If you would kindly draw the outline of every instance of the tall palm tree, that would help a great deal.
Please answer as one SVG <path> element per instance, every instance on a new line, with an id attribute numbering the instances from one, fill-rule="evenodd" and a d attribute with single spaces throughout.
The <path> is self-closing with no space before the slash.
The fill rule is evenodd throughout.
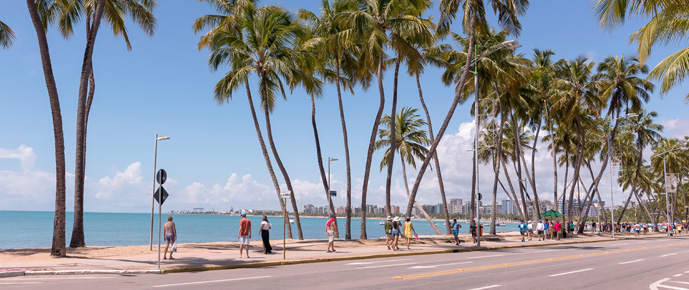
<path id="1" fill-rule="evenodd" d="M 554 144 L 553 120 L 550 113 L 549 99 L 551 95 L 554 81 L 554 63 L 552 59 L 555 53 L 551 50 L 544 50 L 534 49 L 533 58 L 533 62 L 531 84 L 536 93 L 536 97 L 542 102 L 542 109 L 545 110 L 545 117 L 548 127 L 550 143 L 553 165 L 553 192 L 554 196 L 553 201 L 557 202 L 557 184 L 558 180 L 557 171 L 557 148 Z"/>
<path id="2" fill-rule="evenodd" d="M 457 106 L 462 96 L 464 86 L 470 70 L 475 53 L 474 48 L 476 33 L 486 31 L 482 28 L 487 28 L 487 20 L 485 17 L 484 0 L 441 0 L 439 4 L 441 15 L 438 26 L 438 30 L 442 32 L 448 31 L 451 23 L 461 4 L 465 8 L 463 16 L 462 26 L 464 31 L 469 33 L 468 55 L 462 75 L 459 80 L 452 103 L 449 107 L 448 112 L 436 136 L 429 149 L 429 156 L 435 154 L 438 145 L 447 128 Z M 507 28 L 516 35 L 522 29 L 516 16 L 524 14 L 528 5 L 528 0 L 513 0 L 501 1 L 491 0 L 492 7 L 499 16 L 499 20 L 502 27 Z M 407 207 L 406 215 L 410 216 L 413 203 L 416 197 L 417 192 L 424 174 L 430 162 L 430 158 L 424 161 L 420 169 L 411 191 L 411 197 Z"/>
<path id="3" fill-rule="evenodd" d="M 408 73 L 415 78 L 419 95 L 419 99 L 425 114 L 427 123 L 430 142 L 433 142 L 434 136 L 431 117 L 423 96 L 423 92 L 420 80 L 420 75 L 424 72 L 425 64 L 430 64 L 440 68 L 446 66 L 444 59 L 447 52 L 451 50 L 451 46 L 446 44 L 433 45 L 423 44 L 418 44 L 417 50 L 419 50 L 423 57 L 417 61 L 407 62 L 408 69 Z M 436 171 L 436 176 L 438 180 L 439 189 L 443 205 L 443 210 L 445 218 L 446 228 L 447 233 L 450 234 L 452 230 L 449 220 L 449 213 L 446 196 L 442 173 L 437 153 L 432 156 Z"/>
<path id="4" fill-rule="evenodd" d="M 301 71 L 295 62 L 300 56 L 292 49 L 291 45 L 303 28 L 293 20 L 288 11 L 280 7 L 270 6 L 255 8 L 253 4 L 248 4 L 242 15 L 244 19 L 243 24 L 244 35 L 240 37 L 235 33 L 219 33 L 213 38 L 214 48 L 211 58 L 212 65 L 230 63 L 233 69 L 216 86 L 216 97 L 222 98 L 237 88 L 237 85 L 246 82 L 251 73 L 255 73 L 258 78 L 262 109 L 264 114 L 267 134 L 270 147 L 276 162 L 284 178 L 288 191 L 294 192 L 289 176 L 279 156 L 273 137 L 270 116 L 275 106 L 275 99 L 279 94 L 286 98 L 283 79 L 291 86 L 298 84 L 303 86 L 309 94 L 320 94 L 321 89 L 320 82 L 312 80 L 304 81 L 308 75 Z M 296 199 L 292 198 L 291 201 L 294 213 L 299 239 L 303 239 Z"/>
<path id="5" fill-rule="evenodd" d="M 660 183 L 663 184 L 663 188 L 656 192 L 660 195 L 659 191 L 668 196 L 659 201 L 665 206 L 666 199 L 670 201 L 670 210 L 668 214 L 671 220 L 674 220 L 675 208 L 676 202 L 672 202 L 676 199 L 676 195 L 670 196 L 666 189 L 667 187 L 666 180 L 664 176 L 670 173 L 681 173 L 684 165 L 687 161 L 686 153 L 686 149 L 682 149 L 683 144 L 679 139 L 673 138 L 661 138 L 653 148 L 654 154 L 651 159 L 651 169 L 661 178 Z"/>
<path id="6" fill-rule="evenodd" d="M 621 216 L 623 215 L 633 195 L 638 196 L 636 191 L 640 171 L 643 164 L 643 150 L 649 145 L 654 146 L 661 137 L 660 132 L 663 132 L 663 126 L 653 122 L 653 118 L 657 117 L 657 113 L 655 112 L 646 113 L 646 111 L 642 109 L 637 115 L 630 118 L 625 123 L 625 129 L 631 133 L 636 135 L 634 142 L 636 146 L 636 151 L 637 155 L 634 160 L 636 161 L 634 173 L 631 183 L 631 192 L 624 205 Z M 622 220 L 618 218 L 617 224 Z"/>
<path id="7" fill-rule="evenodd" d="M 122 35 L 129 51 L 132 47 L 129 39 L 125 22 L 126 16 L 130 16 L 142 29 L 148 36 L 152 35 L 156 24 L 156 19 L 152 12 L 156 4 L 156 0 L 107 0 L 103 1 L 71 0 L 57 0 L 52 8 L 56 10 L 54 15 L 58 18 L 57 25 L 63 37 L 68 38 L 72 35 L 75 27 L 84 16 L 86 21 L 86 37 L 87 41 L 78 94 L 76 141 L 74 222 L 70 247 L 85 247 L 85 241 L 83 224 L 84 200 L 84 187 L 86 159 L 86 140 L 89 115 L 95 91 L 95 81 L 92 63 L 92 56 L 94 52 L 95 41 L 100 25 L 100 20 L 103 15 L 110 26 L 114 36 Z M 99 9 L 99 5 L 104 7 Z"/>
<path id="8" fill-rule="evenodd" d="M 320 58 L 323 63 L 328 63 L 328 60 L 332 60 L 335 74 L 334 80 L 337 92 L 338 102 L 345 154 L 346 170 L 346 223 L 345 239 L 351 239 L 351 169 L 347 128 L 345 118 L 341 89 L 342 85 L 341 68 L 342 59 L 348 57 L 347 47 L 349 46 L 344 35 L 344 31 L 348 29 L 343 21 L 339 20 L 343 12 L 356 10 L 356 2 L 348 0 L 335 0 L 331 6 L 329 0 L 322 0 L 321 16 L 319 17 L 312 12 L 303 9 L 299 11 L 300 18 L 309 21 L 316 37 L 313 40 L 315 49 L 319 52 Z M 334 214 L 334 209 L 331 204 L 331 214 Z M 329 201 L 329 192 L 326 192 Z M 365 231 L 362 231 L 362 235 L 365 235 Z"/>
<path id="9" fill-rule="evenodd" d="M 201 37 L 198 46 L 200 50 L 206 47 L 213 48 L 213 39 L 217 38 L 221 35 L 232 34 L 243 40 L 243 14 L 247 5 L 257 1 L 229 0 L 207 0 L 213 6 L 219 14 L 205 15 L 195 20 L 193 27 L 196 33 L 202 30 L 210 28 L 210 30 Z M 282 211 L 286 213 L 286 206 L 284 201 L 281 197 L 281 190 L 262 133 L 253 102 L 247 75 L 240 78 L 235 78 L 239 83 L 231 85 L 235 86 L 244 85 L 246 91 L 251 114 L 254 125 L 261 150 Z M 228 88 L 216 86 L 216 100 L 220 102 L 227 102 L 232 96 L 232 92 L 239 87 Z M 288 238 L 292 239 L 291 225 L 289 221 L 289 216 L 285 214 L 283 222 Z M 222 63 L 223 59 L 209 59 L 209 64 L 213 70 L 217 70 Z M 228 73 L 228 77 L 232 78 L 240 71 L 236 71 Z M 219 84 L 223 87 L 227 84 Z M 242 67 L 235 67 L 239 69 Z"/>
<path id="10" fill-rule="evenodd" d="M 13 40 L 15 39 L 15 35 L 11 28 L 6 24 L 4 22 L 0 21 L 0 47 L 5 48 L 7 48 L 12 45 Z"/>
<path id="11" fill-rule="evenodd" d="M 48 8 L 45 6 L 38 6 L 34 0 L 26 0 L 29 13 L 37 35 L 45 80 L 50 102 L 54 132 L 56 171 L 56 192 L 53 235 L 51 251 L 51 256 L 62 257 L 66 257 L 65 218 L 66 209 L 65 204 L 66 195 L 65 180 L 65 153 L 62 120 L 59 99 L 50 56 L 49 48 L 46 35 L 46 26 L 44 26 L 44 21 L 41 17 Z M 47 4 L 45 1 L 38 4 Z"/>
<path id="12" fill-rule="evenodd" d="M 360 59 L 366 66 L 361 65 L 361 70 L 367 70 L 375 68 L 379 92 L 379 107 L 374 121 L 368 149 L 362 188 L 362 208 L 366 208 L 366 198 L 373 152 L 378 129 L 385 103 L 385 97 L 383 83 L 383 76 L 384 64 L 389 58 L 386 52 L 387 47 L 399 52 L 407 44 L 399 34 L 405 31 L 414 32 L 421 32 L 428 31 L 426 25 L 416 17 L 430 5 L 428 0 L 361 0 L 360 5 L 361 10 L 342 13 L 342 19 L 346 20 L 351 28 L 351 35 L 362 44 Z M 390 190 L 392 167 L 389 167 L 386 182 L 386 199 L 385 210 L 388 215 L 391 211 L 390 198 Z M 393 91 L 392 112 L 396 112 L 396 91 Z M 362 234 L 365 228 L 365 219 L 362 218 Z M 395 144 L 395 134 L 392 134 L 391 142 Z M 394 159 L 394 151 L 390 157 Z"/>
<path id="13" fill-rule="evenodd" d="M 591 125 L 592 118 L 599 116 L 601 110 L 604 105 L 604 101 L 597 93 L 597 89 L 595 83 L 591 81 L 594 62 L 589 62 L 585 57 L 581 56 L 574 60 L 566 60 L 560 61 L 556 64 L 557 78 L 555 85 L 558 91 L 551 97 L 552 103 L 552 109 L 557 112 L 562 117 L 562 121 L 566 123 L 571 123 L 577 138 L 577 148 L 573 165 L 573 176 L 574 186 L 578 181 L 580 177 L 580 170 L 584 160 L 584 155 L 586 147 L 586 127 Z M 573 211 L 571 209 L 575 186 L 570 187 L 568 220 L 572 222 L 572 215 Z M 607 165 L 607 158 L 604 163 L 603 168 Z"/>
<path id="14" fill-rule="evenodd" d="M 602 27 L 611 29 L 624 23 L 627 17 L 636 15 L 648 17 L 649 22 L 631 35 L 630 42 L 637 42 L 640 61 L 643 63 L 651 53 L 653 47 L 659 44 L 672 44 L 685 41 L 685 36 L 689 29 L 687 22 L 687 16 L 689 12 L 689 6 L 683 1 L 668 0 L 646 1 L 637 0 L 631 1 L 607 0 L 597 0 L 593 7 L 599 22 Z M 661 93 L 666 93 L 674 86 L 682 82 L 689 73 L 689 47 L 685 47 L 665 58 L 650 72 L 647 78 L 661 80 Z M 684 97 L 689 99 L 689 93 Z"/>
<path id="15" fill-rule="evenodd" d="M 426 146 L 430 143 L 426 131 L 421 128 L 427 123 L 416 114 L 417 109 L 407 107 L 403 107 L 399 114 L 393 120 L 387 115 L 380 121 L 383 128 L 379 129 L 379 139 L 376 143 L 376 150 L 386 149 L 384 156 L 381 161 L 380 166 L 381 171 L 387 166 L 390 161 L 389 157 L 392 151 L 399 151 L 402 165 L 405 188 L 407 196 L 410 197 L 406 167 L 407 163 L 416 169 L 416 159 L 423 160 L 427 157 L 427 151 Z M 415 206 L 429 223 L 437 235 L 443 235 L 428 214 L 418 202 L 415 202 Z M 393 122 L 397 128 L 396 132 L 398 141 L 395 148 L 391 147 L 391 138 Z"/>

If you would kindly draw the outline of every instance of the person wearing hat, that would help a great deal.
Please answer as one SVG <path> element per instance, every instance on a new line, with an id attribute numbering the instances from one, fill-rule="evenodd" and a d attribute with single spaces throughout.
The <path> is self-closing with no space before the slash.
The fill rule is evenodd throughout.
<path id="1" fill-rule="evenodd" d="M 238 235 L 238 238 L 240 242 L 240 255 L 239 259 L 243 257 L 243 251 L 246 246 L 246 254 L 249 259 L 249 241 L 251 238 L 251 221 L 245 216 L 247 215 L 246 211 L 242 211 L 241 214 L 240 227 Z"/>
<path id="2" fill-rule="evenodd" d="M 398 242 L 400 235 L 400 228 L 401 226 L 399 217 L 395 217 L 392 223 L 391 229 L 391 233 L 393 238 L 392 243 L 391 242 L 393 251 L 395 251 L 399 250 L 398 243 Z"/>
<path id="3" fill-rule="evenodd" d="M 389 251 L 390 249 L 391 251 L 391 247 L 393 239 L 393 238 L 391 230 L 392 224 L 392 217 L 388 215 L 387 219 L 384 224 L 386 241 L 386 245 Z"/>
<path id="4" fill-rule="evenodd" d="M 330 218 L 327 222 L 325 228 L 325 234 L 328 238 L 328 244 L 327 253 L 335 252 L 336 251 L 334 247 L 335 234 L 337 231 L 337 225 L 336 216 L 333 214 L 331 214 Z"/>

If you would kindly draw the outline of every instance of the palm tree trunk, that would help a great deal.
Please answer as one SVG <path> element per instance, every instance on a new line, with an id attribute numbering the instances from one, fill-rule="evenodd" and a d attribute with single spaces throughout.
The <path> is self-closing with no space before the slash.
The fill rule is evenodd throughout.
<path id="1" fill-rule="evenodd" d="M 642 149 L 640 143 L 637 143 L 637 148 L 639 151 L 639 158 L 637 161 L 637 165 L 635 174 L 634 178 L 632 182 L 630 194 L 623 206 L 620 216 L 618 218 L 617 223 L 620 223 L 629 204 L 633 195 L 635 195 L 636 187 L 640 170 L 642 164 L 643 148 Z"/>
<path id="2" fill-rule="evenodd" d="M 525 201 L 523 194 L 522 193 L 521 199 L 522 204 L 520 205 L 519 206 L 519 201 L 520 199 L 517 198 L 517 195 L 512 183 L 509 173 L 507 169 L 506 163 L 504 159 L 500 158 L 502 164 L 501 164 L 503 168 L 503 173 L 505 176 L 506 182 L 508 185 L 513 195 L 515 200 L 518 201 L 514 204 L 520 209 L 520 217 L 525 220 L 528 220 L 528 208 Z"/>
<path id="3" fill-rule="evenodd" d="M 282 174 L 287 186 L 289 193 L 293 195 L 290 199 L 294 213 L 295 221 L 296 226 L 299 240 L 304 240 L 302 230 L 300 223 L 299 212 L 298 214 L 299 209 L 296 202 L 295 193 L 292 186 L 291 181 L 287 172 L 280 158 L 275 145 L 272 135 L 272 131 L 270 119 L 270 112 L 267 106 L 267 102 L 264 102 L 265 104 L 264 108 L 263 108 L 266 126 L 267 135 L 270 147 L 276 162 Z M 264 92 L 267 92 L 267 88 L 264 88 Z"/>
<path id="4" fill-rule="evenodd" d="M 252 117 L 259 142 L 264 158 L 267 167 L 273 183 L 281 208 L 284 213 L 287 213 L 284 201 L 281 197 L 280 192 L 280 186 L 273 168 L 267 148 L 264 141 L 260 127 L 255 110 L 253 103 L 251 91 L 248 82 L 246 82 L 245 85 L 249 104 Z M 283 223 L 285 226 L 285 230 L 287 233 L 287 238 L 291 239 L 293 238 L 288 213 L 284 217 Z"/>
<path id="5" fill-rule="evenodd" d="M 432 219 L 418 202 L 413 203 L 415 206 L 428 222 L 436 234 L 437 235 L 442 235 L 442 233 L 437 227 L 434 223 Z M 401 160 L 403 173 L 404 181 L 406 192 L 408 199 L 410 196 L 409 191 L 408 180 L 406 172 L 406 167 L 404 159 L 400 153 L 400 158 Z"/>
<path id="6" fill-rule="evenodd" d="M 557 208 L 557 185 L 558 181 L 557 172 L 557 153 L 553 130 L 552 125 L 552 120 L 550 115 L 550 111 L 548 106 L 546 102 L 546 108 L 548 115 L 548 120 L 550 128 L 549 132 L 550 136 L 551 143 L 551 147 L 553 163 L 553 178 L 554 176 L 553 184 L 554 188 L 553 189 L 554 198 L 553 201 L 555 204 L 555 208 Z"/>
<path id="7" fill-rule="evenodd" d="M 496 144 L 496 148 L 492 148 L 496 151 L 494 158 L 494 173 L 493 196 L 493 208 L 491 218 L 491 225 L 496 225 L 496 206 L 495 206 L 497 199 L 497 190 L 499 179 L 500 169 L 500 165 L 502 161 L 502 148 L 504 124 L 506 122 L 504 113 L 503 113 L 501 101 L 499 95 L 497 99 L 498 103 L 498 111 L 500 112 L 501 118 L 500 126 L 498 130 L 498 139 Z M 491 226 L 490 232 L 491 236 L 496 234 L 496 226 Z"/>
<path id="8" fill-rule="evenodd" d="M 322 181 L 324 189 L 329 205 L 330 214 L 335 214 L 335 211 L 333 203 L 329 193 L 330 186 L 327 180 L 326 175 L 323 164 L 322 157 L 321 149 L 317 127 L 316 120 L 316 113 L 314 96 L 311 94 L 312 118 L 312 125 L 314 133 L 314 136 L 317 154 L 317 159 Z"/>
<path id="9" fill-rule="evenodd" d="M 467 63 L 465 64 L 463 72 L 455 92 L 455 96 L 447 114 L 438 132 L 427 153 L 427 156 L 433 156 L 436 152 L 438 146 L 453 116 L 462 94 L 466 80 L 468 76 L 472 62 L 470 61 L 473 57 L 475 53 L 474 45 L 475 43 L 475 29 L 477 20 L 475 14 L 472 17 L 471 27 L 472 27 L 470 36 Z M 426 158 L 422 164 L 416 179 L 412 188 L 411 195 L 407 208 L 406 216 L 411 216 L 411 210 L 423 176 L 432 158 Z"/>
<path id="10" fill-rule="evenodd" d="M 474 220 L 477 213 L 476 212 L 477 205 L 479 201 L 477 201 L 476 194 L 476 184 L 477 180 L 476 175 L 476 171 L 472 169 L 472 185 L 471 194 L 470 217 L 470 221 Z M 477 160 L 476 159 L 475 154 L 472 154 L 472 168 L 476 168 L 476 164 Z M 472 146 L 473 150 L 477 150 L 476 147 L 476 142 L 472 142 Z"/>
<path id="11" fill-rule="evenodd" d="M 396 60 L 393 82 L 393 95 L 391 108 L 390 143 L 390 151 L 388 165 L 387 169 L 386 184 L 386 209 L 391 209 L 391 184 L 392 174 L 394 162 L 394 157 L 397 146 L 396 125 L 396 114 L 397 94 L 398 82 L 399 70 L 401 62 L 399 54 L 398 53 Z"/>
<path id="12" fill-rule="evenodd" d="M 520 157 L 522 153 L 520 149 L 521 149 L 521 143 L 518 123 L 513 113 L 510 111 L 510 116 L 511 118 L 514 137 L 514 152 L 513 152 L 515 159 L 515 166 L 518 168 L 515 171 L 517 175 L 519 185 L 519 190 L 522 201 L 524 208 L 524 212 L 525 214 L 524 219 L 527 220 L 528 218 L 528 209 L 524 193 L 524 190 L 522 186 L 522 174 L 521 159 Z M 535 212 L 535 206 L 533 210 Z"/>
<path id="13" fill-rule="evenodd" d="M 443 208 L 447 234 L 451 234 L 452 232 L 451 225 L 449 221 L 449 213 L 447 205 L 447 201 L 445 191 L 441 170 L 438 158 L 437 153 L 431 156 L 434 162 L 436 170 L 436 175 L 438 180 L 439 188 L 443 205 Z M 424 100 L 420 82 L 419 74 L 417 72 L 415 75 L 420 101 L 426 115 L 428 129 L 429 133 L 430 141 L 433 142 L 434 136 L 430 114 Z M 405 182 L 407 181 L 405 178 Z"/>
<path id="14" fill-rule="evenodd" d="M 584 130 L 580 123 L 577 121 L 575 126 L 578 129 L 577 140 L 578 138 L 577 155 L 575 158 L 573 177 L 574 182 L 571 187 L 570 190 L 568 209 L 567 215 L 567 221 L 572 222 L 573 220 L 573 212 L 572 207 L 573 203 L 573 199 L 576 182 L 579 178 L 581 165 L 583 160 L 583 157 L 585 146 Z M 563 198 L 564 201 L 564 195 Z"/>
<path id="15" fill-rule="evenodd" d="M 383 62 L 380 58 L 378 62 L 377 73 L 380 101 L 379 102 L 379 106 L 373 127 L 369 143 L 367 154 L 366 164 L 362 187 L 362 214 L 366 206 L 366 197 L 373 152 L 375 148 L 375 142 L 381 117 L 383 112 L 385 99 L 383 85 L 383 76 L 382 72 L 383 66 Z M 361 239 L 367 239 L 366 232 L 366 222 L 363 217 L 361 220 Z M 387 201 L 385 211 L 387 215 L 391 215 L 391 210 Z"/>
<path id="16" fill-rule="evenodd" d="M 65 178 L 66 174 L 65 167 L 65 151 L 61 112 L 58 93 L 54 76 L 46 34 L 44 29 L 34 0 L 27 0 L 27 7 L 37 35 L 42 63 L 43 72 L 50 102 L 54 133 L 55 150 L 56 172 L 56 193 L 54 217 L 53 234 L 51 252 L 51 256 L 62 257 L 66 257 L 65 218 L 66 206 L 65 208 L 66 191 Z"/>
<path id="17" fill-rule="evenodd" d="M 346 211 L 346 228 L 345 239 L 350 241 L 351 237 L 351 169 L 348 142 L 347 126 L 346 125 L 340 86 L 340 76 L 339 55 L 336 55 L 335 63 L 336 73 L 336 85 L 341 122 L 342 129 L 346 163 L 347 192 Z M 365 207 L 362 207 L 362 214 L 361 218 L 363 223 L 365 223 Z"/>
<path id="18" fill-rule="evenodd" d="M 95 42 L 104 9 L 105 0 L 98 0 L 94 17 L 93 23 L 87 23 L 88 28 L 87 42 L 84 54 L 84 59 L 82 65 L 81 77 L 78 94 L 78 101 L 76 133 L 75 189 L 73 230 L 70 245 L 73 248 L 85 246 L 85 241 L 83 224 L 84 202 L 85 161 L 86 127 L 85 128 L 86 117 L 85 113 L 87 100 L 89 79 L 91 75 L 93 50 L 94 50 Z"/>

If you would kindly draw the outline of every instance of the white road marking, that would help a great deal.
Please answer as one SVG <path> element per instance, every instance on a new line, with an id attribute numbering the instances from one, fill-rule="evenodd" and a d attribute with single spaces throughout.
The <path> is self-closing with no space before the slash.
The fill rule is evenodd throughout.
<path id="1" fill-rule="evenodd" d="M 40 284 L 43 282 L 10 282 L 8 283 L 0 283 L 0 285 L 17 285 L 34 284 Z"/>
<path id="2" fill-rule="evenodd" d="M 670 278 L 664 278 L 666 279 L 662 279 L 655 282 L 648 286 L 652 290 L 658 290 L 658 286 L 660 286 L 660 284 L 668 280 L 670 280 Z"/>
<path id="3" fill-rule="evenodd" d="M 683 272 L 689 274 L 689 271 L 688 271 Z"/>
<path id="4" fill-rule="evenodd" d="M 381 261 L 363 262 L 356 262 L 345 264 L 346 265 L 365 265 L 377 263 L 391 262 L 404 261 L 413 260 L 411 259 L 398 259 L 396 260 L 387 260 Z"/>
<path id="5" fill-rule="evenodd" d="M 443 264 L 437 265 L 421 266 L 417 266 L 411 267 L 408 269 L 421 269 L 434 268 L 442 266 L 456 265 L 461 264 L 473 263 L 472 261 L 468 261 L 466 262 L 462 262 Z"/>
<path id="6" fill-rule="evenodd" d="M 569 272 L 561 273 L 557 274 L 549 275 L 551 277 L 555 277 L 570 274 L 582 272 L 586 271 L 593 270 L 593 268 L 588 268 L 586 269 L 578 270 Z"/>
<path id="7" fill-rule="evenodd" d="M 409 263 L 393 264 L 387 265 L 383 265 L 371 266 L 356 268 L 359 269 L 366 269 L 377 268 L 390 267 L 403 266 L 408 265 L 417 264 L 416 262 L 413 262 Z"/>
<path id="8" fill-rule="evenodd" d="M 548 252 L 557 251 L 556 249 L 548 249 L 550 250 L 546 250 L 538 251 L 538 253 Z"/>
<path id="9" fill-rule="evenodd" d="M 656 285 L 659 287 L 671 289 L 680 290 L 687 290 L 687 288 L 683 288 L 670 286 L 664 285 Z"/>
<path id="10" fill-rule="evenodd" d="M 619 265 L 627 264 L 632 263 L 633 263 L 641 261 L 643 261 L 646 259 L 637 259 L 639 260 L 635 260 L 619 263 Z"/>
<path id="11" fill-rule="evenodd" d="M 671 282 L 676 283 L 685 284 L 689 285 L 689 282 L 677 281 L 668 281 Z"/>
<path id="12" fill-rule="evenodd" d="M 500 285 L 490 285 L 492 286 L 487 286 L 479 288 L 474 288 L 469 290 L 479 290 L 493 288 L 502 286 Z"/>
<path id="13" fill-rule="evenodd" d="M 659 257 L 665 257 L 675 255 L 678 253 L 669 253 L 671 254 L 666 254 Z"/>
<path id="14" fill-rule="evenodd" d="M 163 287 L 170 287 L 177 286 L 192 285 L 196 284 L 215 283 L 219 282 L 236 281 L 243 280 L 258 279 L 269 278 L 273 276 L 258 276 L 256 277 L 235 278 L 231 279 L 215 280 L 207 281 L 193 282 L 183 283 L 173 284 L 159 285 L 153 286 L 154 288 Z"/>
<path id="15" fill-rule="evenodd" d="M 627 245 L 630 243 L 622 243 L 618 244 L 613 244 L 610 246 L 618 246 Z"/>
<path id="16" fill-rule="evenodd" d="M 677 274 L 673 275 L 673 277 L 679 277 L 683 275 L 684 274 Z"/>

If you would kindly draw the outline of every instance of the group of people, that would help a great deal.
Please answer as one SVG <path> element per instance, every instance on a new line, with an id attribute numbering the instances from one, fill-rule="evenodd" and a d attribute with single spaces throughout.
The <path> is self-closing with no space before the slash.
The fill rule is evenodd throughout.
<path id="1" fill-rule="evenodd" d="M 384 223 L 384 227 L 386 239 L 386 245 L 388 250 L 399 251 L 399 245 L 398 247 L 400 236 L 403 235 L 406 240 L 407 249 L 409 250 L 410 246 L 411 238 L 414 237 L 418 239 L 418 235 L 416 233 L 410 218 L 408 216 L 403 224 L 402 224 L 399 217 L 391 218 L 393 217 L 388 216 L 386 222 Z"/>
<path id="2" fill-rule="evenodd" d="M 566 225 L 566 228 L 563 228 L 563 224 L 561 224 L 558 220 L 552 221 L 545 219 L 545 221 L 539 220 L 535 227 L 536 232 L 534 235 L 534 225 L 532 221 L 524 222 L 524 220 L 520 220 L 518 227 L 521 235 L 521 241 L 524 242 L 528 239 L 530 242 L 535 234 L 538 239 L 538 241 L 544 241 L 547 239 L 552 240 L 554 239 L 559 241 L 565 229 L 567 233 L 573 233 L 575 228 L 574 224 L 571 222 Z"/>

